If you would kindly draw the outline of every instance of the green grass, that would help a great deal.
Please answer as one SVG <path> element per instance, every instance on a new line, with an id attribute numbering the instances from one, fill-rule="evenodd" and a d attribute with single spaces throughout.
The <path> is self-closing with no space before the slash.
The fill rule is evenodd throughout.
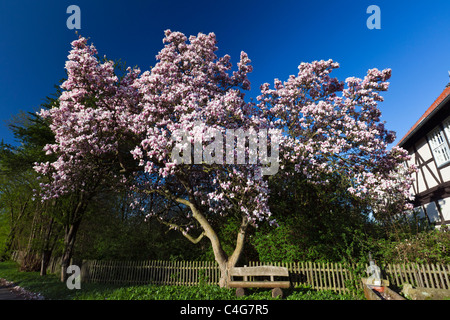
<path id="1" fill-rule="evenodd" d="M 49 274 L 45 276 L 40 276 L 39 272 L 22 272 L 18 271 L 18 265 L 14 262 L 9 261 L 0 263 L 0 278 L 2 278 L 13 282 L 17 285 L 29 291 L 43 295 L 46 299 L 55 300 L 72 300 L 81 293 L 76 291 L 89 292 L 103 290 L 115 290 L 113 286 L 94 284 L 83 284 L 82 290 L 69 290 L 65 283 L 61 282 L 59 278 L 56 274 Z"/>
<path id="2" fill-rule="evenodd" d="M 270 289 L 249 289 L 245 297 L 237 298 L 233 289 L 220 288 L 214 285 L 202 285 L 189 287 L 185 286 L 160 286 L 154 285 L 124 286 L 89 283 L 81 283 L 81 290 L 69 290 L 64 282 L 63 284 L 56 275 L 52 274 L 43 277 L 37 272 L 19 272 L 16 262 L 0 262 L 0 277 L 16 284 L 32 292 L 39 293 L 47 299 L 54 300 L 234 300 L 238 299 L 253 300 L 272 300 Z M 287 300 L 353 300 L 358 299 L 353 296 L 340 294 L 330 291 L 321 291 L 313 290 L 307 287 L 300 287 L 285 291 Z"/>

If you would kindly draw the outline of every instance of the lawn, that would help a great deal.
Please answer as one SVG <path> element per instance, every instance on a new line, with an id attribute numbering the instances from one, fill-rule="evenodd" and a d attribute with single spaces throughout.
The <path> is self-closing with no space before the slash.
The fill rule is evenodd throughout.
<path id="1" fill-rule="evenodd" d="M 45 299 L 52 300 L 235 300 L 239 299 L 254 300 L 272 300 L 271 291 L 267 289 L 257 289 L 249 290 L 247 295 L 244 297 L 237 298 L 233 289 L 221 288 L 215 285 L 185 286 L 168 286 L 146 285 L 132 286 L 112 285 L 93 283 L 81 283 L 81 289 L 69 290 L 66 285 L 60 281 L 57 275 L 51 274 L 44 276 L 40 276 L 38 272 L 19 272 L 16 262 L 2 262 L 0 265 L 0 278 L 6 279 L 27 290 L 36 293 L 40 293 Z M 298 287 L 285 291 L 287 300 L 354 300 L 359 298 L 349 294 L 340 294 L 330 291 L 319 291 L 306 287 Z"/>

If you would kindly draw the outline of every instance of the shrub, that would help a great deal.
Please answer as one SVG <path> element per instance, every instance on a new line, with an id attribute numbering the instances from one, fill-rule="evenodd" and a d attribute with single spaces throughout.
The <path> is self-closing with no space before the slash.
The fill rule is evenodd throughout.
<path id="1" fill-rule="evenodd" d="M 382 240 L 378 240 L 379 254 L 385 262 L 396 263 L 427 263 L 434 264 L 438 263 L 443 264 L 450 264 L 450 233 L 446 227 L 442 227 L 439 231 L 438 229 L 426 232 L 422 232 L 412 236 L 396 241 Z"/>

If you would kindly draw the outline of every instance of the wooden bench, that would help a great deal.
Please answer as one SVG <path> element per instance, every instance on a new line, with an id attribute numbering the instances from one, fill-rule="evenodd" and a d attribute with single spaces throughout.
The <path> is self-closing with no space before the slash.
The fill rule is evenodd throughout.
<path id="1" fill-rule="evenodd" d="M 258 266 L 256 267 L 242 267 L 232 268 L 229 272 L 229 287 L 236 288 L 236 296 L 243 296 L 245 293 L 245 288 L 272 288 L 272 297 L 283 296 L 282 288 L 289 288 L 291 285 L 289 279 L 285 280 L 275 280 L 275 277 L 289 278 L 289 272 L 287 268 L 274 266 Z M 235 277 L 239 277 L 243 280 L 236 280 Z"/>

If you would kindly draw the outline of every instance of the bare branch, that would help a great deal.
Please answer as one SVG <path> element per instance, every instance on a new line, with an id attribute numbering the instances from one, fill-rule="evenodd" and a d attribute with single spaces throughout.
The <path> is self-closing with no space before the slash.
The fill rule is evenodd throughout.
<path id="1" fill-rule="evenodd" d="M 160 217 L 157 217 L 158 221 L 163 224 L 169 226 L 169 229 L 172 229 L 179 230 L 183 236 L 193 243 L 196 244 L 205 236 L 205 232 L 203 232 L 196 238 L 195 238 L 188 234 L 188 232 L 180 226 L 176 224 L 165 221 Z"/>

